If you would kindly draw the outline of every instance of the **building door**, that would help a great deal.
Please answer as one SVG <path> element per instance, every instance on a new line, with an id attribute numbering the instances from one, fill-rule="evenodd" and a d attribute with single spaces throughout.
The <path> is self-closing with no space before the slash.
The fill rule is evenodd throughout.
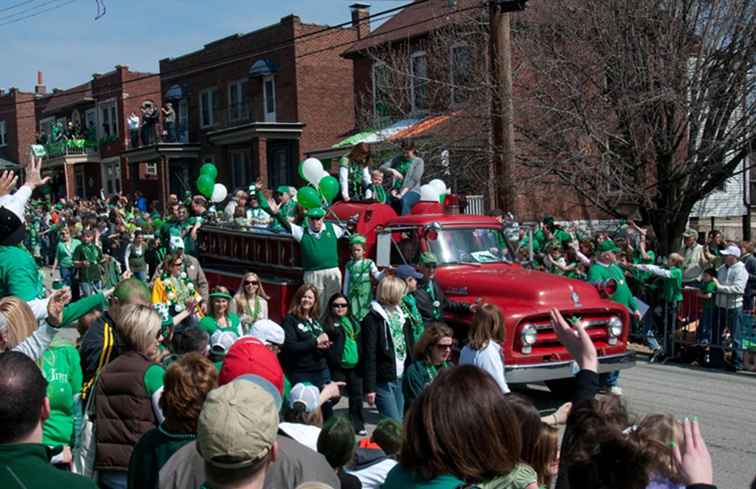
<path id="1" fill-rule="evenodd" d="M 189 163 L 193 160 L 179 159 L 169 159 L 169 175 L 170 173 L 169 189 L 170 193 L 175 193 L 181 201 L 188 192 L 191 195 L 193 191 L 192 182 L 192 176 L 190 170 Z"/>
<path id="2" fill-rule="evenodd" d="M 112 195 L 121 192 L 121 180 L 120 161 L 113 161 L 111 162 L 103 163 L 103 188 L 107 196 L 108 195 Z"/>
<path id="3" fill-rule="evenodd" d="M 268 164 L 269 188 L 275 188 L 281 185 L 286 185 L 291 186 L 296 185 L 296 174 L 297 170 L 296 151 L 296 146 L 297 142 L 294 140 L 284 140 L 274 141 L 268 140 L 267 145 L 267 158 Z"/>
<path id="4" fill-rule="evenodd" d="M 86 191 L 86 181 L 85 176 L 84 167 L 80 165 L 77 165 L 74 170 L 75 180 L 75 187 L 74 191 L 76 196 L 83 199 L 87 198 Z"/>

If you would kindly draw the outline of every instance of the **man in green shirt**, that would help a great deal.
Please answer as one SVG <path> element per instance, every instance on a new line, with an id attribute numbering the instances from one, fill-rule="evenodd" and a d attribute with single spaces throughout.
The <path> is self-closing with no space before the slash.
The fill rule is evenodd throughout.
<path id="1" fill-rule="evenodd" d="M 50 462 L 52 451 L 42 443 L 43 424 L 50 415 L 50 402 L 46 395 L 47 383 L 35 362 L 23 354 L 16 352 L 6 352 L 0 356 L 0 369 L 4 374 L 0 379 L 0 417 L 3 421 L 0 425 L 0 486 L 4 489 L 45 489 L 53 487 L 63 487 L 67 489 L 93 489 L 97 487 L 93 481 L 55 468 Z"/>
<path id="2" fill-rule="evenodd" d="M 75 249 L 73 257 L 74 264 L 79 270 L 79 277 L 81 293 L 82 297 L 97 294 L 102 288 L 102 278 L 101 265 L 103 261 L 103 255 L 101 250 L 94 242 L 94 230 L 88 229 L 82 233 L 82 243 Z"/>

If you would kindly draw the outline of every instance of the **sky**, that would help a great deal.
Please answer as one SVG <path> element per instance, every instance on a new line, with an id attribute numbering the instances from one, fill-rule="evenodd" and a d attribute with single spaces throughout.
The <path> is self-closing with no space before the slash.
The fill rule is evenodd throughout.
<path id="1" fill-rule="evenodd" d="M 209 0 L 102 0 L 108 12 L 96 21 L 97 0 L 0 0 L 0 88 L 16 87 L 25 91 L 33 90 L 37 71 L 43 71 L 46 88 L 67 88 L 88 81 L 93 73 L 103 73 L 113 69 L 116 64 L 128 65 L 134 71 L 158 72 L 159 59 L 177 56 L 200 49 L 206 43 L 236 33 L 244 33 L 275 23 L 289 14 L 299 15 L 303 22 L 333 25 L 348 21 L 350 16 L 349 6 L 357 0 Z M 362 0 L 372 5 L 371 14 L 409 3 L 410 0 Z"/>

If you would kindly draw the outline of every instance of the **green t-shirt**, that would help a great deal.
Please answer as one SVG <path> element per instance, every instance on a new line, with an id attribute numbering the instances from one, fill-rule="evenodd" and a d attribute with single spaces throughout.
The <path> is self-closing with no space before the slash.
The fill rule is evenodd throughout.
<path id="1" fill-rule="evenodd" d="M 705 282 L 702 291 L 705 294 L 711 294 L 710 298 L 704 300 L 703 307 L 706 310 L 713 310 L 715 307 L 715 299 L 717 288 L 717 284 L 713 281 Z"/>
<path id="2" fill-rule="evenodd" d="M 240 319 L 238 315 L 231 313 L 227 316 L 229 326 L 225 327 L 220 327 L 216 319 L 208 315 L 201 320 L 200 321 L 199 326 L 203 329 L 210 335 L 219 330 L 223 332 L 229 331 L 234 333 L 238 336 L 241 336 L 240 325 Z"/>
<path id="3" fill-rule="evenodd" d="M 455 489 L 464 483 L 452 475 L 442 475 L 428 481 L 419 480 L 415 475 L 405 469 L 400 465 L 396 465 L 388 474 L 384 483 L 381 487 L 383 489 Z"/>
<path id="4" fill-rule="evenodd" d="M 438 374 L 441 369 L 447 366 L 445 362 L 439 366 L 430 365 L 418 359 L 410 365 L 405 371 L 402 377 L 402 386 L 405 402 L 407 408 L 419 395 L 423 391 L 427 385 L 431 383 Z"/>
<path id="5" fill-rule="evenodd" d="M 656 260 L 655 252 L 651 251 L 647 251 L 648 259 L 644 259 L 637 250 L 633 255 L 633 259 L 632 260 L 633 264 L 642 264 L 647 265 L 654 264 Z M 633 275 L 636 281 L 643 285 L 648 285 L 654 276 L 650 272 L 634 269 L 633 271 Z"/>
<path id="6" fill-rule="evenodd" d="M 47 382 L 47 394 L 50 404 L 50 415 L 43 425 L 43 438 L 42 443 L 49 446 L 72 445 L 74 433 L 74 418 L 77 407 L 74 397 L 81 391 L 83 375 L 78 351 L 73 344 L 69 344 L 56 338 L 53 343 L 44 353 L 38 363 Z"/>
<path id="7" fill-rule="evenodd" d="M 102 259 L 102 251 L 95 245 L 91 243 L 89 244 L 83 243 L 74 250 L 73 261 L 82 261 L 87 263 L 87 265 L 79 269 L 79 278 L 81 282 L 95 282 L 101 280 L 100 262 Z"/>
<path id="8" fill-rule="evenodd" d="M 637 303 L 629 287 L 626 282 L 623 270 L 617 264 L 607 264 L 595 263 L 591 265 L 588 274 L 588 281 L 594 284 L 604 282 L 611 279 L 615 281 L 617 285 L 615 292 L 610 299 L 625 306 L 633 313 L 638 310 Z"/>
<path id="9" fill-rule="evenodd" d="M 62 241 L 58 243 L 56 250 L 56 258 L 60 268 L 69 268 L 73 267 L 73 256 L 75 249 L 82 243 L 77 239 L 72 239 L 67 243 Z"/>
<path id="10" fill-rule="evenodd" d="M 149 366 L 145 372 L 144 381 L 145 389 L 150 397 L 162 387 L 163 388 L 165 371 L 164 367 L 158 364 L 154 364 Z"/>
<path id="11" fill-rule="evenodd" d="M 0 246 L 0 297 L 15 296 L 25 301 L 41 298 L 44 293 L 44 287 L 35 261 L 31 254 L 25 248 L 18 246 Z"/>
<path id="12" fill-rule="evenodd" d="M 683 300 L 682 289 L 682 269 L 675 267 L 668 269 L 672 276 L 664 279 L 663 288 L 663 299 L 667 302 L 679 302 Z"/>

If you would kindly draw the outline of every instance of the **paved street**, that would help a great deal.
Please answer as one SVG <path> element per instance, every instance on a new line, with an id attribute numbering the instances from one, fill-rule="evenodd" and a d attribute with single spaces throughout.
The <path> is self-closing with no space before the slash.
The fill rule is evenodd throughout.
<path id="1" fill-rule="evenodd" d="M 719 489 L 747 489 L 756 474 L 756 374 L 744 373 L 735 374 L 671 365 L 649 364 L 640 360 L 635 368 L 623 371 L 620 380 L 631 413 L 638 415 L 665 413 L 681 418 L 688 416 L 698 416 L 702 424 L 702 431 L 713 458 L 715 473 L 715 482 Z M 519 392 L 529 395 L 544 413 L 549 413 L 560 404 L 554 401 L 544 386 L 532 386 Z M 369 433 L 378 417 L 375 411 L 369 411 Z M 347 401 L 342 399 L 338 406 L 337 413 L 346 415 Z"/>

